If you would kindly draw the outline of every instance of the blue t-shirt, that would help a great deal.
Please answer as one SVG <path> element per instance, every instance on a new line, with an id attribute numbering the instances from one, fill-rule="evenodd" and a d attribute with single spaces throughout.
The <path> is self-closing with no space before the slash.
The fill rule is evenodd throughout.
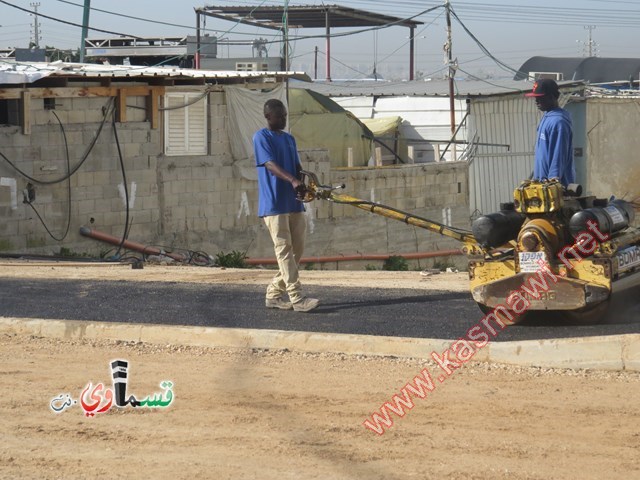
<path id="1" fill-rule="evenodd" d="M 534 172 L 534 179 L 540 180 L 558 177 L 564 186 L 575 182 L 575 167 L 573 157 L 572 132 L 572 123 L 570 115 L 567 111 L 561 108 L 556 108 L 545 113 L 538 126 L 537 133 L 537 139 L 535 147 Z"/>
<path id="2" fill-rule="evenodd" d="M 292 175 L 297 176 L 299 161 L 296 143 L 294 137 L 285 131 L 272 131 L 267 128 L 263 128 L 254 134 L 253 143 L 258 176 L 259 199 L 258 212 L 259 217 L 300 212 L 304 212 L 304 205 L 301 201 L 297 200 L 295 191 L 290 183 L 275 176 L 263 165 L 270 160 Z"/>

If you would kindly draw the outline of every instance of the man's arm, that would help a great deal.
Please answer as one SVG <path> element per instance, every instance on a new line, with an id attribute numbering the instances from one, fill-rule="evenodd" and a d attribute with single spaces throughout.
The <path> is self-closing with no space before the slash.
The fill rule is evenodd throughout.
<path id="1" fill-rule="evenodd" d="M 268 161 L 264 163 L 264 167 L 271 173 L 277 177 L 285 181 L 290 183 L 296 192 L 304 188 L 303 183 L 295 176 L 289 173 L 272 161 Z"/>
<path id="2" fill-rule="evenodd" d="M 566 167 L 566 165 L 572 160 L 568 157 L 570 150 L 569 146 L 571 141 L 571 129 L 568 125 L 561 123 L 556 126 L 556 128 L 548 140 L 549 156 L 549 168 L 547 178 L 561 178 Z"/>

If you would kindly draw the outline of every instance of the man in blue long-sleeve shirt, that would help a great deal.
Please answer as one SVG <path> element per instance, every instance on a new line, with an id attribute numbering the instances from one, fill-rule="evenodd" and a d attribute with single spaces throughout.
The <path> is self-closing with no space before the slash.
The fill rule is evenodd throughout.
<path id="1" fill-rule="evenodd" d="M 263 218 L 272 238 L 279 269 L 267 290 L 265 302 L 266 307 L 286 310 L 291 309 L 301 312 L 307 312 L 317 307 L 320 300 L 304 296 L 299 278 L 299 265 L 304 249 L 306 225 L 304 214 L 305 208 L 301 201 L 306 188 L 298 176 L 302 169 L 294 137 L 285 131 L 287 120 L 287 109 L 279 99 L 269 99 L 264 105 L 264 115 L 268 125 L 254 134 L 253 140 L 255 157 L 258 174 L 258 188 L 259 192 L 258 215 Z M 288 294 L 289 302 L 284 298 Z"/>
<path id="2" fill-rule="evenodd" d="M 575 182 L 575 167 L 573 158 L 572 129 L 572 123 L 570 115 L 567 111 L 559 107 L 559 89 L 557 83 L 551 79 L 542 79 L 535 82 L 532 91 L 524 95 L 528 97 L 534 97 L 539 110 L 544 113 L 537 129 L 533 178 L 539 180 L 558 178 L 564 187 Z"/>

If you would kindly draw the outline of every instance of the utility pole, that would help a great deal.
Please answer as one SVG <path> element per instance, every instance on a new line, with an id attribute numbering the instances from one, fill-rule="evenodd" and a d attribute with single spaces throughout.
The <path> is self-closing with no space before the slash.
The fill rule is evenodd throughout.
<path id="1" fill-rule="evenodd" d="M 200 10 L 195 8 L 196 18 L 196 48 L 194 53 L 193 66 L 194 69 L 200 69 L 200 60 L 201 38 L 201 27 Z"/>
<path id="2" fill-rule="evenodd" d="M 595 56 L 594 53 L 595 48 L 595 43 L 592 39 L 592 31 L 597 27 L 594 25 L 587 25 L 589 26 L 584 26 L 584 29 L 589 31 L 588 36 L 588 41 L 586 46 L 587 46 L 588 57 L 592 57 Z"/>
<path id="3" fill-rule="evenodd" d="M 33 2 L 35 3 L 30 3 L 30 5 L 34 10 L 34 15 L 33 13 L 34 19 L 34 44 L 35 48 L 39 48 L 40 47 L 39 43 L 40 37 L 38 17 L 38 15 L 37 11 L 40 4 L 39 2 Z"/>
<path id="4" fill-rule="evenodd" d="M 89 24 L 90 8 L 91 0 L 85 0 L 84 2 L 83 19 L 80 50 L 79 61 L 80 63 L 84 63 L 85 53 L 85 43 L 88 33 Z"/>
<path id="5" fill-rule="evenodd" d="M 446 61 L 448 65 L 449 99 L 450 97 L 450 111 L 451 127 L 453 150 L 452 149 L 454 161 L 456 156 L 455 151 L 455 134 L 456 128 L 455 111 L 454 80 L 456 69 L 452 56 L 452 35 L 450 9 L 450 0 L 446 0 L 445 2 L 447 29 L 447 41 L 445 45 Z"/>
<path id="6" fill-rule="evenodd" d="M 319 50 L 318 46 L 315 46 L 314 66 L 314 80 L 317 80 L 318 60 L 318 54 Z"/>
<path id="7" fill-rule="evenodd" d="M 289 48 L 288 41 L 289 43 L 288 32 L 288 14 L 286 8 L 283 17 L 283 47 L 282 51 L 283 55 L 283 71 L 288 71 L 289 65 Z"/>

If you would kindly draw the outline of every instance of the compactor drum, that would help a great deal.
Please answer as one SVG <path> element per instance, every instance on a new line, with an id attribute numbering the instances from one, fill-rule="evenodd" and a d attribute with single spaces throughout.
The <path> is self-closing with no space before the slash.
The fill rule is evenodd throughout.
<path id="1" fill-rule="evenodd" d="M 542 315 L 580 323 L 593 323 L 602 318 L 613 296 L 633 288 L 640 292 L 640 230 L 632 226 L 635 212 L 632 203 L 616 199 L 601 199 L 591 196 L 581 196 L 581 187 L 573 184 L 565 188 L 557 181 L 524 181 L 514 192 L 514 202 L 502 205 L 502 211 L 478 217 L 472 224 L 472 232 L 448 226 L 387 206 L 336 193 L 337 188 L 319 184 L 314 173 L 302 172 L 307 191 L 304 201 L 319 199 L 350 205 L 450 237 L 463 243 L 462 252 L 468 257 L 471 294 L 484 313 L 494 311 L 504 322 L 515 323 L 533 314 Z"/>

